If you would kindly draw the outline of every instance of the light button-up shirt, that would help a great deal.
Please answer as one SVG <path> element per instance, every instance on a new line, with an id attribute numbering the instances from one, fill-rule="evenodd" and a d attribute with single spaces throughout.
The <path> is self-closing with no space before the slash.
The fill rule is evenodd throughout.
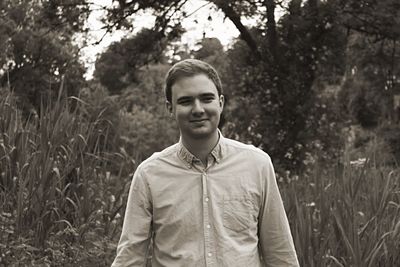
<path id="1" fill-rule="evenodd" d="M 273 168 L 269 155 L 253 146 L 225 138 L 221 135 L 218 144 L 209 155 L 206 167 L 184 147 L 180 142 L 152 156 L 139 165 L 132 180 L 121 238 L 117 250 L 117 256 L 112 266 L 145 266 L 149 253 L 149 242 L 153 238 L 152 266 L 252 266 L 299 266 L 296 255 L 289 226 L 277 185 Z"/>

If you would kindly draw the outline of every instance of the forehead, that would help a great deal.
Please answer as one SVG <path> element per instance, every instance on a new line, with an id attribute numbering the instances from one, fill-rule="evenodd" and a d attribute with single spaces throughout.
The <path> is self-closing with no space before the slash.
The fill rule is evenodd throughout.
<path id="1" fill-rule="evenodd" d="M 217 95 L 218 95 L 218 91 L 215 85 L 211 79 L 207 75 L 203 74 L 198 74 L 196 75 L 187 77 L 183 77 L 177 80 L 171 87 L 172 99 L 176 99 L 183 96 L 194 96 L 211 93 Z"/>

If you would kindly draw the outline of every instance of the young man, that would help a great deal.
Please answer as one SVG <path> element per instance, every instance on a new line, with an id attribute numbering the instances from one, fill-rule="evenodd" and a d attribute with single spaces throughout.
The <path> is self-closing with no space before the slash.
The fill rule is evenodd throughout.
<path id="1" fill-rule="evenodd" d="M 289 226 L 275 178 L 274 170 L 269 156 L 256 147 L 225 138 L 217 128 L 224 105 L 221 82 L 216 71 L 208 64 L 199 60 L 189 59 L 175 64 L 167 74 L 165 90 L 168 110 L 177 122 L 181 135 L 180 142 L 160 152 L 156 153 L 139 165 L 132 180 L 122 232 L 115 260 L 112 266 L 145 266 L 149 253 L 149 245 L 152 239 L 152 266 L 241 266 L 299 266 L 296 255 Z"/>

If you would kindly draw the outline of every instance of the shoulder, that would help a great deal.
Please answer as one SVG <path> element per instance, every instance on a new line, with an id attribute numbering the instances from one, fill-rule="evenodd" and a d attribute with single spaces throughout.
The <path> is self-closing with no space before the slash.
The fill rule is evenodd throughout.
<path id="1" fill-rule="evenodd" d="M 154 153 L 148 158 L 142 162 L 141 162 L 137 168 L 136 172 L 143 173 L 148 172 L 148 171 L 153 169 L 158 168 L 164 164 L 168 164 L 168 162 L 175 161 L 176 161 L 175 157 L 176 157 L 177 148 L 178 144 L 175 144 L 170 146 L 159 152 Z"/>
<path id="2" fill-rule="evenodd" d="M 271 159 L 269 155 L 264 151 L 259 148 L 258 148 L 251 144 L 246 144 L 232 139 L 226 138 L 224 138 L 224 145 L 226 149 L 227 154 L 231 154 L 232 153 L 238 155 L 236 154 L 241 154 L 244 156 L 249 157 L 249 160 L 250 159 L 262 162 L 271 162 Z"/>

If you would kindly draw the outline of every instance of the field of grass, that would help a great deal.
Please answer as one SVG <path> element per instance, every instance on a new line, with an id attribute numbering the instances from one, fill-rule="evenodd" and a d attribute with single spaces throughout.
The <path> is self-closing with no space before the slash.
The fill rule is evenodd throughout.
<path id="1" fill-rule="evenodd" d="M 109 266 L 115 255 L 116 244 L 119 238 L 129 182 L 137 161 L 115 144 L 116 124 L 107 118 L 105 109 L 97 109 L 77 98 L 64 98 L 61 91 L 57 101 L 42 104 L 41 113 L 25 119 L 17 108 L 16 99 L 11 93 L 0 99 L 0 266 Z M 357 165 L 351 164 L 348 158 L 327 167 L 317 163 L 309 174 L 289 179 L 280 185 L 301 266 L 393 266 L 400 261 L 400 172 L 396 166 L 384 164 L 373 151 L 365 156 L 366 160 Z"/>
<path id="2" fill-rule="evenodd" d="M 94 112 L 87 104 L 76 98 L 59 99 L 53 103 L 42 104 L 42 113 L 24 120 L 16 106 L 16 98 L 10 94 L 0 100 L 0 262 L 0 266 L 11 266 L 18 263 L 23 265 L 49 264 L 53 265 L 94 266 L 108 265 L 115 252 L 115 245 L 119 235 L 127 185 L 130 173 L 134 168 L 134 163 L 121 151 L 110 151 L 109 144 L 113 141 L 111 136 L 112 124 L 105 118 L 106 110 Z"/>
<path id="3" fill-rule="evenodd" d="M 392 166 L 388 167 L 370 158 L 366 158 L 365 164 L 354 165 L 347 161 L 341 166 L 336 166 L 331 169 L 315 166 L 313 175 L 302 177 L 295 181 L 291 181 L 282 191 L 298 255 L 301 265 L 313 267 L 324 266 L 396 266 L 400 261 L 400 172 Z"/>

